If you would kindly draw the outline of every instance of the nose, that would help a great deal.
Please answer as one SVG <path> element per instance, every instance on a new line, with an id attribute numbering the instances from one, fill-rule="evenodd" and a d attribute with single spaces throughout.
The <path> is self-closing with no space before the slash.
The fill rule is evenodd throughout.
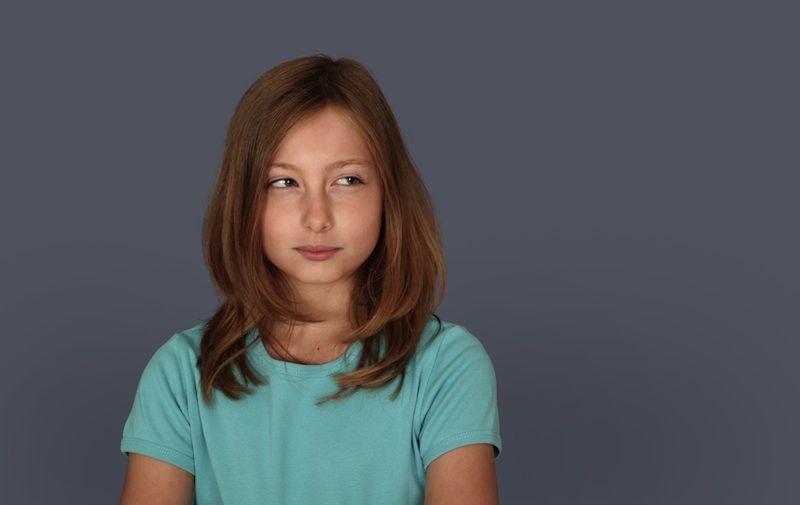
<path id="1" fill-rule="evenodd" d="M 314 190 L 306 193 L 304 204 L 304 227 L 315 231 L 327 229 L 331 226 L 333 221 L 332 208 L 328 195 L 325 194 L 324 190 Z"/>

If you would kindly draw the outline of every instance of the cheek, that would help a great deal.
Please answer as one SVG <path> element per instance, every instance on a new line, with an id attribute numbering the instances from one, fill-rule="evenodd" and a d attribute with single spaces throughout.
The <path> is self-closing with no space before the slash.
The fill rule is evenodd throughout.
<path id="1" fill-rule="evenodd" d="M 382 224 L 381 208 L 374 206 L 368 209 L 364 209 L 350 220 L 352 230 L 355 235 L 359 237 L 359 242 L 365 247 L 373 247 L 379 237 Z"/>
<path id="2" fill-rule="evenodd" d="M 262 217 L 260 228 L 263 246 L 273 246 L 279 243 L 285 242 L 286 231 L 285 229 L 288 225 L 286 219 L 282 219 L 274 212 L 265 212 Z"/>

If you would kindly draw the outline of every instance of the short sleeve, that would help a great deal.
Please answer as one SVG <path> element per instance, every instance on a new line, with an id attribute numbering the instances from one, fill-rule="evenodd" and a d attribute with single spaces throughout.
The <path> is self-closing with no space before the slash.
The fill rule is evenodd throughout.
<path id="1" fill-rule="evenodd" d="M 420 453 L 425 471 L 432 461 L 444 453 L 461 446 L 478 443 L 491 443 L 494 447 L 495 459 L 499 456 L 502 449 L 497 401 L 495 372 L 490 358 L 480 341 L 463 327 L 455 325 L 439 335 L 440 341 L 423 395 L 421 408 L 422 416 L 419 437 Z"/>
<path id="2" fill-rule="evenodd" d="M 124 424 L 120 450 L 124 453 L 134 452 L 152 457 L 172 464 L 194 474 L 195 470 L 188 407 L 187 389 L 183 371 L 188 360 L 185 353 L 181 353 L 178 339 L 175 336 L 158 348 L 146 365 L 141 375 L 130 412 Z"/>

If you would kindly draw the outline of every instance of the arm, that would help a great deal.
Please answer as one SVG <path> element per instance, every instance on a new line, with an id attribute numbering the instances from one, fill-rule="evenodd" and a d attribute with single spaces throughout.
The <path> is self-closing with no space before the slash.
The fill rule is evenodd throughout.
<path id="1" fill-rule="evenodd" d="M 136 453 L 129 453 L 128 464 L 121 498 L 120 505 L 188 505 L 192 503 L 194 488 L 194 476 L 185 470 L 166 462 Z"/>
<path id="2" fill-rule="evenodd" d="M 462 446 L 444 453 L 431 462 L 426 471 L 425 505 L 498 505 L 499 500 L 495 466 L 494 447 L 490 444 L 481 443 Z"/>

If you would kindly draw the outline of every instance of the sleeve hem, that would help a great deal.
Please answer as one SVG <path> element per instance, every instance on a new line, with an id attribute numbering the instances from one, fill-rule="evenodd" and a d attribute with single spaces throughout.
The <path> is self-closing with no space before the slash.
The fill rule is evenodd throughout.
<path id="1" fill-rule="evenodd" d="M 121 452 L 126 453 L 132 452 L 141 454 L 155 458 L 169 463 L 179 467 L 195 476 L 195 467 L 193 458 L 175 450 L 157 443 L 136 438 L 123 438 L 120 447 Z"/>
<path id="2" fill-rule="evenodd" d="M 423 466 L 426 471 L 431 462 L 441 455 L 449 451 L 462 446 L 479 443 L 491 443 L 494 447 L 494 457 L 497 458 L 502 450 L 501 439 L 499 434 L 493 430 L 476 430 L 459 433 L 445 438 L 428 449 L 422 456 Z"/>

